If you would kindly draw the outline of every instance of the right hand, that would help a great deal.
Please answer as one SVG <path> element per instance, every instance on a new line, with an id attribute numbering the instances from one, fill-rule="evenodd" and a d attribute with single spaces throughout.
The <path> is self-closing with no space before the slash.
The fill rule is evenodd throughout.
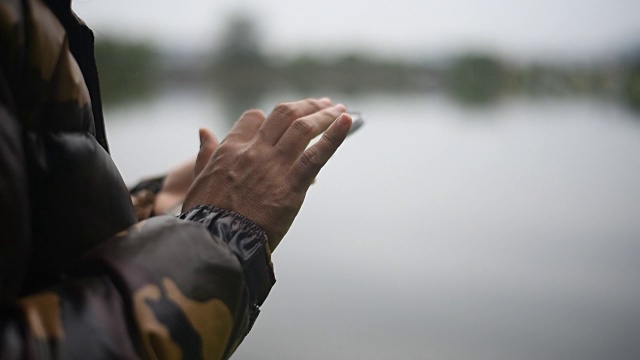
<path id="1" fill-rule="evenodd" d="M 321 169 L 345 139 L 351 126 L 351 119 L 343 105 L 333 105 L 329 99 L 308 99 L 300 101 L 279 104 L 267 118 L 260 110 L 249 110 L 242 115 L 226 138 L 213 151 L 204 143 L 196 161 L 196 170 L 201 169 L 187 195 L 183 207 L 183 212 L 199 204 L 211 205 L 240 213 L 258 225 L 266 232 L 271 250 L 275 249 L 290 227 L 302 204 L 307 190 Z M 320 141 L 306 150 L 310 140 L 324 132 Z"/>

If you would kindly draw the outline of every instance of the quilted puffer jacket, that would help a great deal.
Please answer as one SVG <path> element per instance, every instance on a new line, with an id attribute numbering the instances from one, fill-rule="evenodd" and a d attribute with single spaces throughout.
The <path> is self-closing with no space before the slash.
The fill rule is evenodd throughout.
<path id="1" fill-rule="evenodd" d="M 227 359 L 248 332 L 275 280 L 265 233 L 256 225 L 239 214 L 210 206 L 197 206 L 179 217 L 161 216 L 138 222 L 127 190 L 116 167 L 109 156 L 102 115 L 97 74 L 93 54 L 93 34 L 71 11 L 69 0 L 0 0 L 0 359 L 162 359 L 177 358 L 200 359 Z"/>

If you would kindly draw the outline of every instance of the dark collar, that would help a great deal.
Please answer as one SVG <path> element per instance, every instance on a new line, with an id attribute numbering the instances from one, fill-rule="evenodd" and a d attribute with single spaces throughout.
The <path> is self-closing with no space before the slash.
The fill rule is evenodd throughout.
<path id="1" fill-rule="evenodd" d="M 71 4 L 71 0 L 43 0 L 55 15 L 63 26 L 68 36 L 69 42 L 69 48 L 81 70 L 90 94 L 91 101 L 97 140 L 108 153 L 109 150 L 104 124 L 98 75 L 94 55 L 94 34 L 77 15 L 72 11 Z"/>

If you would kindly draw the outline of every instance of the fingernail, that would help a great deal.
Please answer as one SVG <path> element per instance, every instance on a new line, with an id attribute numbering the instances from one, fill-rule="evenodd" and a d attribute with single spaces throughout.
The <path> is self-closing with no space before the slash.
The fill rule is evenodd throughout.
<path id="1" fill-rule="evenodd" d="M 347 111 L 346 110 L 346 106 L 342 104 L 338 104 L 334 106 L 336 107 L 335 108 L 340 111 L 343 112 Z"/>
<path id="2" fill-rule="evenodd" d="M 330 98 L 326 97 L 322 97 L 324 98 L 320 98 L 319 101 L 328 105 L 331 105 L 332 102 Z"/>
<path id="3" fill-rule="evenodd" d="M 350 126 L 352 121 L 352 120 L 349 114 L 344 113 L 339 117 L 337 121 L 339 126 Z"/>

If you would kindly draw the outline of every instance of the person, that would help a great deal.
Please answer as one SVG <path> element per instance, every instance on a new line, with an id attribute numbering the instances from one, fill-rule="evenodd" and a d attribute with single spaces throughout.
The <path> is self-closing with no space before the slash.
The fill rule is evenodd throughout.
<path id="1" fill-rule="evenodd" d="M 275 280 L 270 253 L 276 249 L 290 227 L 316 175 L 344 140 L 352 122 L 344 107 L 327 99 L 307 99 L 278 105 L 268 116 L 257 110 L 245 111 L 220 145 L 208 130 L 200 130 L 201 146 L 194 163 L 192 178 L 178 171 L 168 176 L 153 202 L 164 197 L 185 199 L 181 216 L 153 216 L 139 222 L 128 191 L 110 157 L 103 121 L 96 67 L 92 51 L 94 34 L 72 13 L 70 0 L 1 0 L 0 9 L 0 359 L 137 359 L 228 359 L 251 328 Z M 321 141 L 306 150 L 309 140 L 324 131 Z M 137 213 L 142 217 L 150 216 L 153 211 Z"/>

